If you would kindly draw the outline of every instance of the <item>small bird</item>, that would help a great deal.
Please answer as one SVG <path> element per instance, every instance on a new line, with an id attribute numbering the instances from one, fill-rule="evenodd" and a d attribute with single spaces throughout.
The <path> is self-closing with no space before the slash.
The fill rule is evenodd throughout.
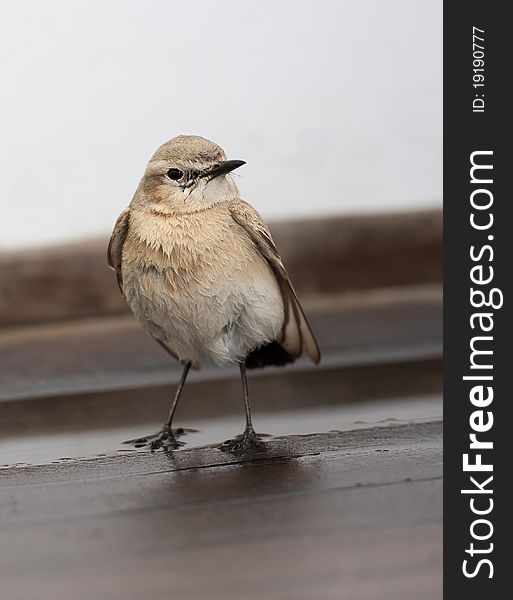
<path id="1" fill-rule="evenodd" d="M 116 273 L 120 289 L 135 317 L 147 332 L 170 354 L 185 366 L 166 422 L 160 432 L 131 441 L 137 446 L 149 445 L 152 451 L 159 448 L 169 450 L 184 445 L 177 439 L 183 430 L 172 429 L 173 419 L 190 367 L 198 367 L 203 359 L 219 365 L 238 364 L 240 369 L 246 420 L 244 433 L 220 445 L 223 451 L 240 452 L 264 446 L 252 425 L 245 369 L 293 362 L 305 351 L 315 364 L 320 361 L 320 351 L 269 231 L 258 212 L 242 199 L 230 173 L 246 163 L 241 160 L 227 160 L 222 147 L 202 137 L 179 135 L 160 146 L 150 160 L 129 207 L 118 216 L 108 247 L 108 264 Z"/>

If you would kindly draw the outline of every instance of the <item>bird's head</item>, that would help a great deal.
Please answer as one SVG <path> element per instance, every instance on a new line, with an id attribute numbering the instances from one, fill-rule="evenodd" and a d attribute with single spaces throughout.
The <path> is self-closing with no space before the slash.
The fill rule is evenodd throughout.
<path id="1" fill-rule="evenodd" d="M 202 137 L 181 135 L 174 138 L 160 146 L 149 161 L 133 202 L 143 202 L 151 205 L 153 210 L 164 213 L 181 212 L 194 212 L 208 208 L 220 202 L 238 198 L 239 193 L 229 173 L 246 163 L 240 160 L 227 160 L 223 149 L 216 144 Z"/>

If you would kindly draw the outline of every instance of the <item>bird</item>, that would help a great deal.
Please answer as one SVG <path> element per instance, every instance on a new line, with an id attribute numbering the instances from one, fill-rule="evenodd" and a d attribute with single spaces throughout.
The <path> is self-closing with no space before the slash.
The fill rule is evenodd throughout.
<path id="1" fill-rule="evenodd" d="M 130 204 L 117 219 L 108 246 L 108 264 L 115 272 L 120 290 L 137 321 L 168 353 L 184 366 L 166 422 L 160 431 L 128 442 L 139 446 L 149 446 L 152 452 L 160 448 L 168 452 L 184 445 L 179 439 L 184 429 L 173 429 L 173 420 L 190 368 L 197 368 L 205 361 L 221 366 L 239 365 L 246 422 L 243 433 L 220 444 L 220 450 L 235 453 L 265 448 L 262 439 L 253 427 L 249 400 L 246 369 L 293 363 L 304 351 L 316 365 L 320 360 L 320 350 L 269 230 L 259 213 L 248 203 L 243 200 L 231 174 L 246 163 L 242 160 L 227 160 L 224 150 L 215 143 L 197 135 L 178 135 L 160 146 L 150 159 Z"/>

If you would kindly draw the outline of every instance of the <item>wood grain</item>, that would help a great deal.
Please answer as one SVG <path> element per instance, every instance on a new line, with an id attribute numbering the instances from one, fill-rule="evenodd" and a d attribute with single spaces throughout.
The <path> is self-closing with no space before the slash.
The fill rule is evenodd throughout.
<path id="1" fill-rule="evenodd" d="M 428 423 L 351 432 L 272 439 L 267 453 L 236 459 L 209 447 L 180 451 L 172 455 L 141 453 L 128 456 L 118 455 L 41 467 L 14 468 L 0 472 L 0 515 L 2 596 L 8 600 L 115 599 L 160 599 L 178 597 L 191 600 L 296 599 L 406 600 L 412 598 L 434 600 L 441 597 L 442 524 L 441 519 L 441 423 Z"/>

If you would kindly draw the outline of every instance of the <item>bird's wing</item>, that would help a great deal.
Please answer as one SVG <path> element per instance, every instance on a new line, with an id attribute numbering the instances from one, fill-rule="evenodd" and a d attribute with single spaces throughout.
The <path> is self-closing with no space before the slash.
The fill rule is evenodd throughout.
<path id="1" fill-rule="evenodd" d="M 121 264 L 122 266 L 122 259 L 123 247 L 128 233 L 129 227 L 130 210 L 127 207 L 119 216 L 116 222 L 108 245 L 107 258 L 108 265 L 115 271 L 117 278 L 118 286 L 124 296 Z M 149 332 L 153 338 L 172 356 L 177 360 L 179 359 L 177 354 L 168 341 L 160 340 L 150 331 Z M 192 366 L 197 369 L 197 364 Z"/>
<path id="2" fill-rule="evenodd" d="M 119 216 L 116 222 L 108 245 L 107 256 L 108 265 L 115 271 L 117 278 L 118 286 L 123 294 L 122 274 L 121 270 L 123 246 L 128 232 L 130 212 L 129 208 L 126 208 Z"/>
<path id="3" fill-rule="evenodd" d="M 267 227 L 256 210 L 244 201 L 237 201 L 230 204 L 230 211 L 234 220 L 246 233 L 262 256 L 269 264 L 276 278 L 282 294 L 284 306 L 284 323 L 280 339 L 275 340 L 282 345 L 293 358 L 298 358 L 304 349 L 313 362 L 317 364 L 320 360 L 320 350 L 300 304 L 296 293 L 289 278 L 282 261 Z"/>

